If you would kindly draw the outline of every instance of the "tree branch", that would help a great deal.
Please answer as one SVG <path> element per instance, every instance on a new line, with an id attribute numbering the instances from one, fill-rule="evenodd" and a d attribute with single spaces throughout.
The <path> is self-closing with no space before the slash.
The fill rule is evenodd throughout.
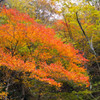
<path id="1" fill-rule="evenodd" d="M 81 24 L 78 17 L 78 12 L 76 12 L 76 15 L 77 21 L 84 35 L 87 40 L 88 42 L 89 40 Z"/>

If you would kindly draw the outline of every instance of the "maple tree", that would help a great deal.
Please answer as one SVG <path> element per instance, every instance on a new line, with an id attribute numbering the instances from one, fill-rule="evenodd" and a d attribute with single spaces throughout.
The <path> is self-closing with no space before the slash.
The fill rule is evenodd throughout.
<path id="1" fill-rule="evenodd" d="M 84 65 L 88 60 L 83 57 L 83 55 L 70 44 L 64 44 L 60 39 L 56 37 L 56 34 L 54 30 L 46 27 L 35 22 L 34 19 L 29 17 L 30 16 L 24 13 L 21 13 L 15 9 L 9 9 L 3 8 L 1 12 L 0 13 L 0 18 L 2 18 L 2 23 L 0 26 L 0 66 L 5 66 L 9 69 L 7 73 L 8 74 L 9 74 L 7 77 L 7 81 L 11 80 L 16 82 L 16 78 L 15 80 L 11 78 L 10 77 L 11 73 L 9 71 L 9 70 L 15 71 L 16 71 L 18 76 L 22 73 L 24 74 L 20 78 L 24 77 L 23 78 L 25 84 L 27 77 L 34 80 L 35 79 L 40 81 L 44 83 L 48 83 L 51 85 L 49 86 L 54 86 L 58 88 L 62 86 L 63 85 L 63 81 L 72 83 L 80 86 L 85 84 L 88 88 L 89 84 L 89 78 L 86 70 L 84 67 Z M 25 75 L 26 73 L 27 71 L 30 75 Z M 6 93 L 7 95 L 7 90 Z"/>
<path id="2" fill-rule="evenodd" d="M 74 49 L 74 47 L 70 44 L 63 44 L 63 42 L 55 36 L 55 33 L 53 29 L 45 28 L 45 26 L 37 24 L 34 20 L 34 19 L 29 17 L 27 14 L 21 13 L 14 9 L 8 9 L 4 8 L 0 13 L 0 16 L 5 16 L 7 19 L 7 23 L 3 25 L 0 26 L 0 48 L 1 46 L 0 53 L 1 51 L 0 58 L 0 65 L 4 65 L 8 67 L 9 69 L 18 71 L 27 72 L 31 72 L 30 78 L 35 78 L 41 81 L 46 82 L 52 85 L 59 87 L 61 86 L 61 80 L 65 80 L 68 81 L 72 80 L 77 84 L 86 84 L 88 87 L 89 85 L 89 78 L 86 74 L 86 70 L 84 67 L 84 62 L 85 64 L 88 60 L 83 57 L 83 54 L 79 54 L 79 51 Z"/>

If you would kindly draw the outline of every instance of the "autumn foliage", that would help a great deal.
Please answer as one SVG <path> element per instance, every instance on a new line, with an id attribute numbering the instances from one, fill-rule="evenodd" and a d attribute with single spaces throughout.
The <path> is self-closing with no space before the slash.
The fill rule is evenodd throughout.
<path id="1" fill-rule="evenodd" d="M 62 83 L 62 81 L 68 81 L 73 82 L 78 85 L 80 85 L 84 84 L 87 86 L 89 86 L 89 77 L 88 77 L 86 69 L 85 70 L 84 65 L 88 60 L 83 57 L 83 54 L 80 54 L 78 50 L 77 50 L 70 44 L 64 44 L 61 40 L 56 37 L 55 38 L 55 33 L 53 29 L 47 28 L 46 27 L 35 22 L 34 19 L 29 17 L 29 15 L 22 13 L 21 13 L 15 9 L 8 9 L 4 8 L 0 13 L 0 17 L 4 17 L 2 18 L 6 19 L 6 23 L 1 25 L 0 28 L 0 65 L 5 66 L 10 69 L 13 70 L 21 72 L 30 72 L 30 74 L 29 78 L 34 78 L 43 82 L 49 83 L 51 85 L 58 86 L 56 87 L 61 87 Z"/>

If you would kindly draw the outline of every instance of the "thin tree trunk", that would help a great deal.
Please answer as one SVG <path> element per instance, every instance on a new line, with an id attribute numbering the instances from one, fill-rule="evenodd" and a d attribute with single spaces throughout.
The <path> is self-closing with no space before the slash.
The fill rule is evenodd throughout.
<path id="1" fill-rule="evenodd" d="M 41 96 L 41 88 L 39 91 L 38 99 L 36 100 L 40 100 Z"/>
<path id="2" fill-rule="evenodd" d="M 22 86 L 22 96 L 21 100 L 24 100 L 25 96 L 25 91 L 23 83 Z"/>
<path id="3" fill-rule="evenodd" d="M 10 84 L 9 83 L 10 77 L 7 82 L 6 90 L 5 88 L 6 93 L 8 93 L 9 86 Z M 5 100 L 9 99 L 6 97 L 9 95 L 6 95 L 4 99 Z"/>

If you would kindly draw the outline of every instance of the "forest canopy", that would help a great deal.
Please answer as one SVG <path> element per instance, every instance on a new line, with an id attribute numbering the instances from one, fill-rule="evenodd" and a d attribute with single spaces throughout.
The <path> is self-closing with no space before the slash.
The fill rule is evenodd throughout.
<path id="1" fill-rule="evenodd" d="M 99 58 L 100 50 L 99 46 L 100 38 L 100 22 L 100 15 L 99 13 L 100 11 L 98 7 L 99 2 L 95 2 L 95 5 L 92 5 L 94 1 L 81 1 L 76 4 L 70 1 L 65 2 L 65 1 L 61 2 L 60 0 L 49 0 L 51 1 L 43 0 L 30 0 L 26 2 L 23 0 L 18 0 L 13 2 L 12 0 L 11 0 L 1 2 L 0 17 L 0 83 L 1 81 L 0 88 L 0 99 L 7 100 L 55 100 L 53 99 L 60 100 L 91 100 L 95 98 L 99 100 L 99 96 L 100 88 L 96 91 L 96 87 L 98 87 L 100 82 L 99 77 L 100 73 Z M 60 20 L 55 17 L 51 20 L 49 19 L 55 15 L 62 16 Z M 61 4 L 62 6 L 58 9 L 57 8 L 57 4 Z M 88 97 L 90 99 L 85 99 Z"/>

